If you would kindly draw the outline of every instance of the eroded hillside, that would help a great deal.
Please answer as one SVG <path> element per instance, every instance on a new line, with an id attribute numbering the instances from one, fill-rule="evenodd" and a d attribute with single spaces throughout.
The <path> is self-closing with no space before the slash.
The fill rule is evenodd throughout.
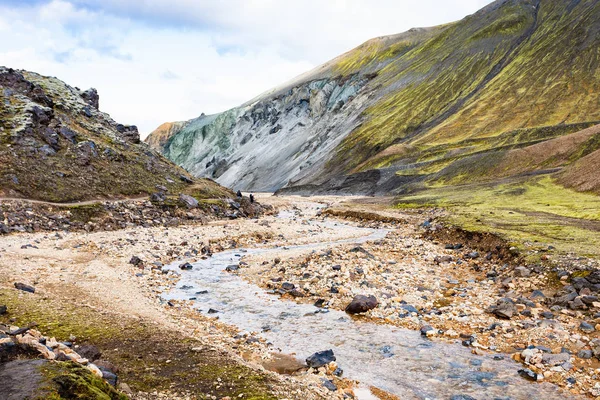
<path id="1" fill-rule="evenodd" d="M 512 151 L 575 133 L 598 123 L 600 119 L 598 60 L 600 55 L 600 3 L 592 0 L 572 1 L 544 0 L 498 0 L 474 14 L 454 23 L 371 40 L 351 51 L 239 107 L 217 115 L 200 117 L 175 132 L 161 145 L 153 145 L 169 158 L 197 176 L 209 176 L 226 185 L 253 190 L 274 190 L 282 188 L 298 192 L 394 193 L 442 182 L 455 183 L 493 180 L 511 174 L 501 166 L 508 161 L 524 167 L 514 168 L 516 173 L 565 167 L 599 148 L 592 137 L 583 151 L 575 152 L 566 160 L 562 160 L 559 146 L 547 145 L 544 150 L 552 152 L 532 163 L 526 159 L 530 151 Z M 484 165 L 483 172 L 474 167 Z M 550 162 L 553 157 L 563 161 Z M 577 187 L 589 187 L 584 182 Z"/>

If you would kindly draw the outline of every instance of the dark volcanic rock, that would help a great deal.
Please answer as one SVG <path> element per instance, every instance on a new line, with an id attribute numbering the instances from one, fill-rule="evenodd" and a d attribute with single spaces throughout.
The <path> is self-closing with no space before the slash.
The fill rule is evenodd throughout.
<path id="1" fill-rule="evenodd" d="M 44 398 L 44 391 L 41 389 L 45 382 L 39 368 L 49 363 L 45 360 L 18 360 L 0 364 L 0 397 L 4 400 L 15 400 L 39 398 Z"/>
<path id="2" fill-rule="evenodd" d="M 179 177 L 181 181 L 185 183 L 192 184 L 193 182 L 193 180 L 184 175 L 180 175 Z"/>
<path id="3" fill-rule="evenodd" d="M 89 361 L 93 361 L 97 360 L 101 358 L 102 354 L 98 348 L 96 346 L 92 345 L 84 345 L 75 350 L 77 351 L 76 352 L 83 357 L 89 360 Z"/>
<path id="4" fill-rule="evenodd" d="M 313 354 L 306 359 L 306 363 L 308 367 L 317 368 L 321 367 L 330 363 L 330 362 L 337 361 L 332 349 L 329 350 L 322 351 Z"/>
<path id="5" fill-rule="evenodd" d="M 180 194 L 179 199 L 179 203 L 188 208 L 188 209 L 192 209 L 197 208 L 199 204 L 197 200 L 191 196 L 184 194 Z"/>
<path id="6" fill-rule="evenodd" d="M 537 373 L 536 373 L 529 369 L 520 369 L 519 371 L 518 369 L 518 374 L 522 377 L 528 380 L 533 381 L 537 381 Z"/>
<path id="7" fill-rule="evenodd" d="M 102 373 L 102 375 L 103 379 L 107 381 L 108 383 L 114 387 L 116 387 L 118 382 L 118 378 L 117 375 L 110 370 L 104 367 L 98 366 L 98 367 Z"/>
<path id="8" fill-rule="evenodd" d="M 353 314 L 363 313 L 368 311 L 377 307 L 379 303 L 375 296 L 370 295 L 368 296 L 360 295 L 356 295 L 352 301 L 345 309 L 346 313 Z"/>
<path id="9" fill-rule="evenodd" d="M 98 110 L 99 110 L 99 95 L 96 89 L 95 88 L 91 88 L 85 91 L 84 91 L 80 94 L 83 100 L 90 105 Z"/>
<path id="10" fill-rule="evenodd" d="M 138 267 L 141 265 L 143 265 L 143 260 L 140 258 L 136 256 L 132 256 L 132 257 L 129 262 L 131 264 Z"/>
<path id="11" fill-rule="evenodd" d="M 121 134 L 122 138 L 129 142 L 137 144 L 140 143 L 140 135 L 137 126 L 133 125 L 129 125 L 117 124 L 115 129 Z"/>
<path id="12" fill-rule="evenodd" d="M 190 265 L 192 264 L 186 262 L 186 263 L 181 264 L 179 267 L 181 270 L 191 270 L 193 269 L 193 265 Z"/>
<path id="13" fill-rule="evenodd" d="M 33 287 L 33 286 L 21 283 L 15 283 L 14 285 L 16 289 L 32 293 L 35 293 L 35 287 Z"/>
<path id="14" fill-rule="evenodd" d="M 0 305 L 0 315 L 3 315 L 7 313 L 7 306 L 5 305 Z"/>
<path id="15" fill-rule="evenodd" d="M 324 378 L 321 379 L 324 387 L 331 391 L 337 391 L 337 388 L 335 384 L 331 380 Z"/>
<path id="16" fill-rule="evenodd" d="M 489 308 L 488 311 L 500 318 L 506 319 L 510 319 L 513 315 L 517 314 L 518 311 L 514 301 L 508 298 L 502 298 L 497 301 L 496 305 Z"/>

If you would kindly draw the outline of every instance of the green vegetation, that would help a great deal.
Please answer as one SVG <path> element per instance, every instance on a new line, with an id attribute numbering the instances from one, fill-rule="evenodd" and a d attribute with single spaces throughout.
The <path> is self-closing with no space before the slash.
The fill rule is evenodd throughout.
<path id="1" fill-rule="evenodd" d="M 378 67 L 378 75 L 370 87 L 395 88 L 368 107 L 363 114 L 364 122 L 341 142 L 326 169 L 333 172 L 355 172 L 425 161 L 435 162 L 426 173 L 417 166 L 411 174 L 424 175 L 433 171 L 438 172 L 460 158 L 487 151 L 518 148 L 572 133 L 600 120 L 600 110 L 597 106 L 597 94 L 600 90 L 600 77 L 597 73 L 600 51 L 599 38 L 590 27 L 599 24 L 600 6 L 597 2 L 582 1 L 566 12 L 567 3 L 556 1 L 542 1 L 536 11 L 534 2 L 506 2 L 450 25 Z M 393 44 L 375 46 L 379 42 L 368 42 L 341 58 L 354 71 L 361 68 L 371 73 L 372 61 L 387 53 Z M 572 154 L 571 162 L 588 152 Z M 591 142 L 589 149 L 597 147 Z"/>
<path id="2" fill-rule="evenodd" d="M 556 184 L 550 177 L 542 177 L 499 184 L 454 186 L 431 188 L 396 199 L 398 208 L 443 207 L 449 211 L 447 221 L 466 230 L 492 232 L 500 234 L 506 239 L 521 247 L 526 243 L 539 243 L 539 247 L 552 245 L 562 252 L 573 252 L 583 255 L 600 256 L 600 198 L 591 194 L 579 193 Z"/>
<path id="3" fill-rule="evenodd" d="M 154 193 L 157 185 L 164 185 L 173 193 L 177 193 L 189 186 L 178 178 L 187 172 L 136 141 L 135 134 L 126 134 L 118 131 L 116 122 L 94 109 L 88 109 L 89 117 L 81 110 L 87 106 L 78 91 L 55 78 L 41 76 L 32 72 L 12 71 L 2 67 L 0 73 L 11 75 L 10 79 L 4 79 L 0 91 L 0 194 L 12 197 L 21 197 L 56 202 L 68 202 L 104 198 L 122 198 Z M 33 117 L 33 109 L 43 117 Z"/>
<path id="4" fill-rule="evenodd" d="M 92 343 L 102 350 L 104 358 L 120 368 L 119 378 L 136 390 L 147 391 L 162 390 L 189 391 L 199 396 L 214 395 L 218 398 L 229 396 L 235 399 L 242 394 L 244 399 L 263 400 L 275 400 L 269 386 L 273 383 L 267 375 L 240 364 L 226 353 L 206 347 L 193 339 L 187 338 L 176 332 L 166 331 L 142 320 L 97 311 L 80 305 L 76 288 L 72 288 L 61 298 L 24 294 L 12 289 L 0 289 L 0 303 L 8 306 L 9 314 L 0 317 L 0 323 L 13 319 L 11 323 L 22 327 L 36 321 L 38 330 L 59 340 L 68 340 L 70 335 L 76 336 L 79 344 Z M 82 384 L 81 377 L 70 377 L 60 378 L 66 384 Z M 192 347 L 202 347 L 203 351 L 191 351 Z M 63 364 L 58 372 L 67 372 Z"/>
<path id="5" fill-rule="evenodd" d="M 127 400 L 128 397 L 119 393 L 111 386 L 102 379 L 97 377 L 90 371 L 86 368 L 73 362 L 53 362 L 41 366 L 41 372 L 47 382 L 47 387 L 43 399 L 50 400 Z"/>

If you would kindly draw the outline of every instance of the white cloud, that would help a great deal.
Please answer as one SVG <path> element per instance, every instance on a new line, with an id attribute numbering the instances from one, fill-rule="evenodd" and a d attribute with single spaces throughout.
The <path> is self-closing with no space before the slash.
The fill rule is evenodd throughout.
<path id="1" fill-rule="evenodd" d="M 26 69 L 58 77 L 71 85 L 83 88 L 96 87 L 100 94 L 101 109 L 111 114 L 119 122 L 137 124 L 144 135 L 163 122 L 197 117 L 201 112 L 214 113 L 233 107 L 375 36 L 401 32 L 415 26 L 430 26 L 455 20 L 475 11 L 490 2 L 486 0 L 446 0 L 441 5 L 439 0 L 329 0 L 305 0 L 301 2 L 277 0 L 235 0 L 213 1 L 181 0 L 145 0 L 142 8 L 139 1 L 105 0 L 54 0 L 48 3 L 26 6 L 0 5 L 0 65 Z"/>

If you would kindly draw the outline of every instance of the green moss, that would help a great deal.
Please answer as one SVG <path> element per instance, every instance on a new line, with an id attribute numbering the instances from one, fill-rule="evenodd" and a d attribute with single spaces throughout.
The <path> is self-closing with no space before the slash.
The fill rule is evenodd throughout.
<path id="1" fill-rule="evenodd" d="M 558 185 L 550 178 L 544 177 L 493 185 L 472 185 L 430 188 L 415 194 L 397 198 L 397 208 L 442 207 L 449 211 L 448 222 L 468 230 L 499 233 L 508 240 L 516 242 L 521 248 L 526 243 L 538 243 L 542 245 L 552 245 L 562 252 L 574 252 L 582 255 L 599 256 L 600 250 L 600 198 L 594 195 L 576 192 Z"/>
<path id="2" fill-rule="evenodd" d="M 598 38 L 590 27 L 598 24 L 599 4 L 584 1 L 567 12 L 565 2 L 541 2 L 537 10 L 528 2 L 507 2 L 456 23 L 394 59 L 378 71 L 377 86 L 394 88 L 364 111 L 362 124 L 341 142 L 326 169 L 333 172 L 357 172 L 372 168 L 384 168 L 399 163 L 410 163 L 403 154 L 387 154 L 386 149 L 401 144 L 414 148 L 413 159 L 437 161 L 498 149 L 505 150 L 534 143 L 571 132 L 575 128 L 600 120 L 597 98 L 600 87 Z M 579 153 L 572 156 L 577 159 L 599 145 L 593 140 Z M 531 37 L 524 36 L 534 24 L 536 29 L 531 31 Z M 358 57 L 353 61 L 361 65 L 365 59 Z M 370 54 L 370 59 L 377 59 L 377 54 Z M 384 54 L 386 49 L 376 50 Z"/>
<path id="3" fill-rule="evenodd" d="M 0 317 L 0 323 L 9 321 L 19 326 L 25 326 L 33 322 L 37 322 L 37 328 L 47 336 L 54 336 L 60 341 L 69 339 L 70 335 L 76 336 L 78 344 L 91 343 L 101 349 L 104 358 L 120 368 L 119 379 L 137 391 L 171 390 L 194 393 L 199 396 L 210 393 L 220 398 L 227 396 L 236 397 L 244 393 L 247 398 L 271 400 L 275 398 L 271 393 L 272 380 L 267 375 L 240 364 L 228 354 L 202 345 L 193 338 L 185 337 L 176 332 L 166 331 L 142 320 L 127 317 L 120 314 L 102 313 L 80 305 L 77 300 L 80 296 L 75 288 L 69 288 L 69 294 L 58 301 L 49 294 L 43 297 L 36 294 L 24 294 L 14 289 L 0 289 L 0 303 L 8 306 L 9 314 Z M 191 351 L 195 347 L 203 347 L 202 351 Z"/>
<path id="4" fill-rule="evenodd" d="M 44 395 L 44 399 L 67 400 L 125 400 L 129 397 L 119 393 L 111 386 L 102 379 L 97 377 L 90 371 L 86 368 L 73 362 L 51 362 L 41 367 L 41 371 L 48 383 L 50 394 Z"/>
<path id="5" fill-rule="evenodd" d="M 517 11 L 516 13 L 507 15 L 499 19 L 494 21 L 489 25 L 478 31 L 471 39 L 472 41 L 493 37 L 497 37 L 497 35 L 502 35 L 513 34 L 521 31 L 526 25 L 529 22 L 525 15 L 521 14 Z"/>

